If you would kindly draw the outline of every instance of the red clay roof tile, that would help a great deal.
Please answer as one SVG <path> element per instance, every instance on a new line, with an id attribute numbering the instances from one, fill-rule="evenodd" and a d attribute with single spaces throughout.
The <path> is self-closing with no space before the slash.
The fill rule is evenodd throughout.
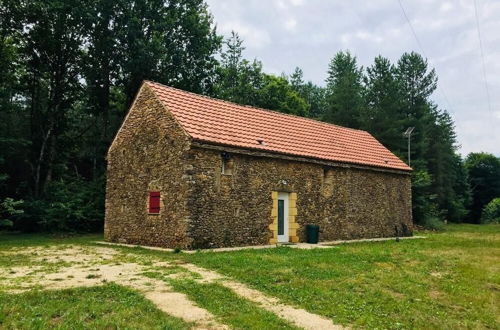
<path id="1" fill-rule="evenodd" d="M 279 112 L 240 105 L 176 89 L 146 80 L 147 84 L 193 139 L 204 142 L 299 156 L 324 160 L 355 164 L 407 171 L 412 169 L 386 148 L 367 132 L 343 127 L 306 118 L 285 114 Z"/>

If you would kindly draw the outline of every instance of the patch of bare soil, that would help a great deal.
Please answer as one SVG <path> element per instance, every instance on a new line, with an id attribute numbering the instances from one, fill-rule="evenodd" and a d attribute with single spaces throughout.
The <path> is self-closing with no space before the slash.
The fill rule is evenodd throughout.
<path id="1" fill-rule="evenodd" d="M 63 260 L 74 264 L 72 266 L 59 268 L 55 272 L 39 273 L 41 266 L 27 267 L 14 267 L 7 271 L 0 271 L 0 284 L 7 287 L 12 286 L 16 288 L 12 290 L 6 290 L 12 293 L 18 293 L 29 290 L 36 286 L 46 289 L 64 289 L 78 287 L 84 287 L 101 285 L 108 282 L 113 282 L 136 290 L 140 292 L 161 310 L 170 315 L 180 318 L 189 323 L 194 323 L 194 329 L 229 329 L 226 325 L 220 324 L 211 313 L 204 309 L 199 307 L 189 300 L 186 295 L 176 292 L 165 282 L 143 276 L 142 273 L 148 270 L 148 266 L 144 266 L 133 263 L 111 264 L 95 264 L 100 261 L 112 259 L 117 253 L 115 250 L 107 248 L 70 248 L 53 251 L 41 250 L 29 251 L 36 254 L 34 259 L 38 261 L 55 262 Z M 151 266 L 158 267 L 169 267 L 169 263 L 160 262 Z M 16 281 L 23 277 L 23 282 Z M 34 270 L 37 270 L 35 280 Z"/>
<path id="2" fill-rule="evenodd" d="M 429 292 L 429 297 L 431 297 L 433 299 L 437 299 L 441 297 L 442 295 L 442 293 L 440 291 L 436 290 L 432 290 L 430 291 Z"/>
<path id="3" fill-rule="evenodd" d="M 211 313 L 190 301 L 186 295 L 174 291 L 172 287 L 164 281 L 147 277 L 143 273 L 171 267 L 179 267 L 184 269 L 189 273 L 196 273 L 198 282 L 216 282 L 232 290 L 238 295 L 255 303 L 259 306 L 304 329 L 343 329 L 343 327 L 333 324 L 331 320 L 304 310 L 283 303 L 276 298 L 270 297 L 257 290 L 250 288 L 243 284 L 227 278 L 215 272 L 187 263 L 152 262 L 147 265 L 129 262 L 120 263 L 120 252 L 111 248 L 97 247 L 78 247 L 71 246 L 62 248 L 42 248 L 26 249 L 16 252 L 31 255 L 33 261 L 51 264 L 63 261 L 71 265 L 59 267 L 49 270 L 38 265 L 30 267 L 14 267 L 7 270 L 0 269 L 0 286 L 16 293 L 38 287 L 46 289 L 63 289 L 77 287 L 94 286 L 109 282 L 113 282 L 131 288 L 140 292 L 161 310 L 168 314 L 182 319 L 187 322 L 194 324 L 195 329 L 229 329 L 226 325 L 219 323 Z M 173 278 L 187 275 L 175 271 L 167 276 Z"/>
<path id="4" fill-rule="evenodd" d="M 344 327 L 334 324 L 331 320 L 309 312 L 303 309 L 298 308 L 282 303 L 276 298 L 270 297 L 257 290 L 251 288 L 241 283 L 230 280 L 221 275 L 216 272 L 201 268 L 195 265 L 186 263 L 179 265 L 191 272 L 197 273 L 202 276 L 201 282 L 211 282 L 216 281 L 220 284 L 232 290 L 237 294 L 257 304 L 263 308 L 294 324 L 299 327 L 312 330 L 331 329 L 344 329 Z"/>

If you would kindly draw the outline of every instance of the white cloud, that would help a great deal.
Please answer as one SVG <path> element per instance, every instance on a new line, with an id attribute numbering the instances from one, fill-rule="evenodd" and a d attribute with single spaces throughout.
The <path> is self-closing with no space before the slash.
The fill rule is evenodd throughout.
<path id="1" fill-rule="evenodd" d="M 445 2 L 441 4 L 440 9 L 441 11 L 446 12 L 452 10 L 454 7 L 452 3 L 450 2 Z"/>
<path id="2" fill-rule="evenodd" d="M 290 18 L 286 20 L 284 24 L 285 29 L 290 31 L 294 31 L 297 25 L 297 21 L 294 18 Z"/>
<path id="3" fill-rule="evenodd" d="M 294 6 L 300 6 L 304 4 L 304 0 L 289 0 L 290 3 Z"/>
<path id="4" fill-rule="evenodd" d="M 237 32 L 242 38 L 244 42 L 246 48 L 253 48 L 260 49 L 268 45 L 271 41 L 271 37 L 269 33 L 265 30 L 261 28 L 254 25 L 250 25 L 237 21 L 229 21 L 218 25 L 219 33 L 227 35 L 232 31 Z"/>

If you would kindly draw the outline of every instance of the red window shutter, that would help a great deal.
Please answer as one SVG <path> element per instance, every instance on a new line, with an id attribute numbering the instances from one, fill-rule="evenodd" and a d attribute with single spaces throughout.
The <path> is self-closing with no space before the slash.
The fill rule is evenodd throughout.
<path id="1" fill-rule="evenodd" d="M 149 195 L 149 213 L 160 213 L 160 192 L 150 192 Z"/>

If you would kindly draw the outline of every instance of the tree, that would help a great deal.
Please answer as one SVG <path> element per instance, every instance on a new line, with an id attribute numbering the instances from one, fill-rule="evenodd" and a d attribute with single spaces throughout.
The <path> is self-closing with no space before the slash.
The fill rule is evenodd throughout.
<path id="1" fill-rule="evenodd" d="M 454 124 L 452 119 L 448 112 L 444 111 L 440 111 L 434 106 L 431 113 L 433 120 L 428 123 L 426 130 L 426 138 L 427 138 L 425 155 L 428 169 L 432 176 L 432 183 L 433 191 L 437 197 L 437 203 L 441 212 L 442 217 L 449 221 L 457 222 L 461 222 L 467 214 L 466 208 L 470 202 L 470 190 L 467 181 L 466 172 L 460 157 L 456 151 L 456 136 L 454 130 Z"/>
<path id="2" fill-rule="evenodd" d="M 432 190 L 432 180 L 430 175 L 427 171 L 421 170 L 417 170 L 412 173 L 411 182 L 412 180 L 412 202 L 413 218 L 415 222 L 429 229 L 441 229 L 441 223 L 439 220 L 439 213 L 438 206 L 436 202 L 436 196 Z"/>
<path id="3" fill-rule="evenodd" d="M 150 79 L 171 86 L 198 93 L 208 93 L 212 91 L 217 64 L 215 54 L 219 51 L 222 40 L 216 33 L 212 17 L 203 0 L 138 0 L 134 1 L 121 1 L 117 9 L 120 15 L 116 18 L 119 29 L 116 33 L 118 51 L 120 55 L 121 78 L 129 106 L 143 79 Z"/>
<path id="4" fill-rule="evenodd" d="M 232 31 L 231 36 L 224 41 L 225 48 L 221 53 L 221 61 L 218 68 L 218 74 L 215 86 L 215 97 L 241 104 L 257 106 L 259 103 L 259 92 L 263 85 L 264 76 L 261 62 L 255 59 L 251 61 L 243 58 L 243 52 L 245 48 L 243 45 L 243 41 L 236 32 Z"/>
<path id="5" fill-rule="evenodd" d="M 85 1 L 70 0 L 63 2 L 56 0 L 48 1 L 36 1 L 27 3 L 23 19 L 22 46 L 26 73 L 24 77 L 24 81 L 27 87 L 27 100 L 30 113 L 31 135 L 30 139 L 32 148 L 30 163 L 33 168 L 33 195 L 37 197 L 43 194 L 53 178 L 56 163 L 63 160 L 58 158 L 63 154 L 61 148 L 61 138 L 67 127 L 67 114 L 79 98 L 82 86 L 80 68 L 82 57 L 82 51 L 81 46 L 84 39 L 84 19 Z"/>
<path id="6" fill-rule="evenodd" d="M 222 53 L 218 79 L 215 90 L 217 97 L 240 104 L 250 105 L 302 116 L 307 116 L 309 111 L 309 105 L 301 96 L 297 90 L 289 82 L 286 77 L 279 77 L 264 73 L 262 69 L 262 62 L 255 60 L 251 62 L 243 58 L 242 53 L 244 49 L 242 40 L 237 33 L 232 32 L 231 36 L 224 42 L 225 48 Z M 302 77 L 297 76 L 299 80 Z"/>
<path id="7" fill-rule="evenodd" d="M 302 90 L 305 83 L 303 79 L 303 71 L 300 67 L 295 67 L 294 72 L 290 75 L 289 80 L 289 82 L 293 90 L 300 94 L 303 92 Z"/>
<path id="8" fill-rule="evenodd" d="M 450 221 L 458 222 L 462 222 L 466 219 L 469 214 L 469 210 L 472 202 L 472 194 L 467 171 L 463 160 L 459 154 L 455 154 L 455 164 L 453 173 L 455 178 L 453 184 L 453 189 L 455 196 L 454 200 L 452 200 L 452 204 L 448 210 L 448 216 Z"/>
<path id="9" fill-rule="evenodd" d="M 362 92 L 362 69 L 358 67 L 356 58 L 348 52 L 340 52 L 335 55 L 329 64 L 328 77 L 326 80 L 327 84 L 327 98 L 328 106 L 324 118 L 325 121 L 336 124 L 353 128 L 360 128 L 361 124 Z"/>
<path id="10" fill-rule="evenodd" d="M 289 81 L 292 88 L 309 106 L 308 116 L 321 120 L 325 114 L 325 110 L 327 106 L 326 101 L 326 91 L 324 87 L 317 86 L 310 81 L 306 83 L 303 78 L 303 71 L 298 67 L 296 67 L 293 73 L 289 76 Z"/>
<path id="11" fill-rule="evenodd" d="M 492 154 L 484 153 L 470 153 L 465 160 L 465 167 L 467 168 L 469 176 L 469 180 L 472 192 L 472 200 L 471 211 L 469 221 L 479 223 L 481 216 L 481 211 L 485 205 L 495 198 L 500 197 L 500 159 Z"/>
<path id="12" fill-rule="evenodd" d="M 285 77 L 278 77 L 264 73 L 263 80 L 263 85 L 259 93 L 259 97 L 258 106 L 268 109 L 280 111 L 286 113 L 302 116 L 307 116 L 309 111 L 309 106 L 304 99 L 300 97 L 298 93 L 294 91 Z"/>
<path id="13" fill-rule="evenodd" d="M 241 86 L 241 75 L 246 63 L 243 60 L 242 53 L 245 48 L 242 46 L 243 41 L 236 32 L 232 31 L 230 37 L 224 41 L 224 45 L 226 46 L 227 50 L 221 53 L 221 60 L 219 70 L 219 74 L 220 78 L 216 88 L 217 96 L 230 101 L 236 102 L 241 101 L 242 98 L 240 94 Z"/>
<path id="14" fill-rule="evenodd" d="M 395 71 L 395 75 L 399 90 L 398 97 L 399 106 L 404 118 L 403 123 L 403 127 L 416 127 L 412 136 L 412 146 L 411 150 L 412 164 L 414 168 L 426 168 L 426 162 L 424 154 L 426 149 L 426 144 L 427 140 L 425 136 L 426 128 L 433 119 L 431 114 L 433 105 L 429 98 L 435 90 L 437 86 L 437 79 L 434 68 L 429 70 L 427 62 L 422 56 L 414 52 L 409 53 L 404 53 L 398 61 Z M 404 150 L 405 155 L 408 150 Z"/>
<path id="15" fill-rule="evenodd" d="M 89 149 L 87 153 L 91 156 L 92 176 L 95 180 L 104 170 L 104 154 L 115 130 L 111 127 L 111 104 L 112 90 L 119 75 L 119 60 L 120 56 L 116 56 L 115 51 L 118 42 L 114 36 L 122 27 L 118 26 L 117 21 L 119 14 L 117 10 L 120 1 L 97 0 L 90 3 L 86 22 L 89 44 L 84 54 L 83 61 L 83 73 L 86 81 L 87 111 L 90 116 L 88 123 L 82 123 L 85 127 L 89 127 L 88 141 Z"/>
<path id="16" fill-rule="evenodd" d="M 364 92 L 365 110 L 361 113 L 362 117 L 361 124 L 362 128 L 368 131 L 389 149 L 399 153 L 406 147 L 405 141 L 401 138 L 401 134 L 405 129 L 404 125 L 405 117 L 401 111 L 399 86 L 395 74 L 395 69 L 388 59 L 377 55 L 372 66 L 367 67 L 366 74 L 363 79 L 365 88 Z"/>
<path id="17" fill-rule="evenodd" d="M 487 205 L 485 205 L 482 211 L 481 218 L 481 223 L 500 223 L 500 198 L 494 198 L 494 199 L 490 201 Z"/>
<path id="18" fill-rule="evenodd" d="M 129 105 L 143 79 L 151 79 L 198 93 L 212 93 L 217 62 L 216 55 L 220 48 L 221 39 L 216 33 L 212 19 L 203 0 L 120 0 L 114 1 L 0 0 L 0 159 L 6 160 L 0 167 L 5 184 L 0 193 L 0 201 L 22 199 L 25 213 L 16 217 L 16 228 L 31 230 L 49 226 L 64 229 L 83 229 L 98 228 L 102 221 L 104 194 L 105 153 L 126 112 Z M 79 221 L 73 223 L 70 216 Z M 66 213 L 66 218 L 58 213 Z"/>

